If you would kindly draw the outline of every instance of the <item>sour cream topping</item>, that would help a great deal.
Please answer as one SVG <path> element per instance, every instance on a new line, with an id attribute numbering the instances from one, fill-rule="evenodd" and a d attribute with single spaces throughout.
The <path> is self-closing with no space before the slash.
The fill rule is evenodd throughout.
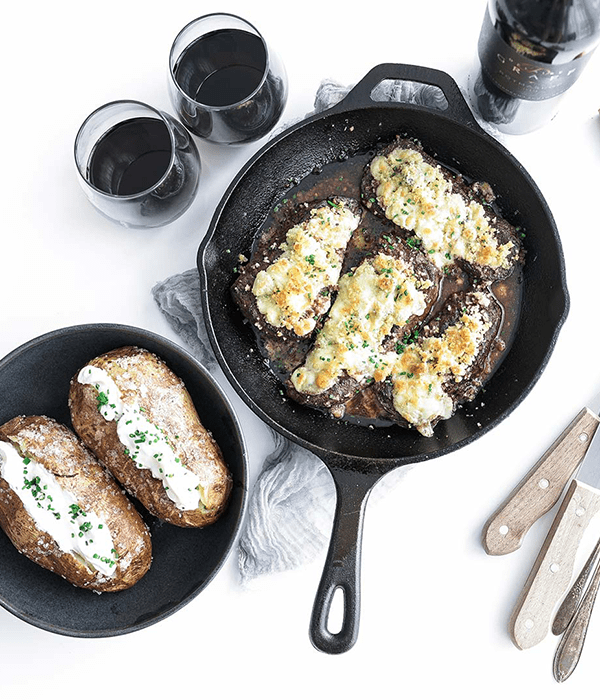
<path id="1" fill-rule="evenodd" d="M 110 579 L 115 573 L 118 556 L 108 526 L 104 520 L 91 511 L 84 511 L 77 502 L 77 497 L 60 485 L 54 475 L 36 461 L 27 457 L 22 457 L 11 443 L 0 441 L 0 474 L 19 498 L 28 514 L 32 517 L 38 529 L 46 533 L 55 540 L 61 550 L 72 555 L 81 560 L 91 569 L 99 572 Z"/>
<path id="2" fill-rule="evenodd" d="M 196 510 L 205 495 L 205 488 L 201 483 L 200 478 L 183 464 L 166 437 L 164 431 L 150 421 L 144 414 L 144 409 L 136 405 L 126 405 L 123 401 L 120 391 L 112 378 L 105 370 L 92 366 L 86 366 L 79 372 L 78 379 L 79 383 L 93 385 L 97 391 L 98 410 L 107 421 L 116 421 L 118 438 L 125 448 L 125 453 L 133 460 L 137 468 L 150 470 L 152 476 L 161 481 L 168 497 L 180 510 Z"/>

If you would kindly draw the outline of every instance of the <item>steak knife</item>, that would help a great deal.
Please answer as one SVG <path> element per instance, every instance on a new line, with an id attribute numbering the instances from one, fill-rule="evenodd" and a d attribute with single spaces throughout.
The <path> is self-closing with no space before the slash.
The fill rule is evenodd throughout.
<path id="1" fill-rule="evenodd" d="M 600 394 L 589 404 L 594 407 L 594 411 L 584 407 L 571 423 L 549 448 L 484 525 L 482 539 L 484 550 L 491 555 L 501 555 L 511 553 L 520 547 L 524 537 L 534 523 L 554 506 L 585 454 L 600 422 Z"/>
<path id="2" fill-rule="evenodd" d="M 543 640 L 549 630 L 554 611 L 562 596 L 567 592 L 572 576 L 577 552 L 585 531 L 593 517 L 600 509 L 600 431 L 595 432 L 577 475 L 572 481 L 517 602 L 510 620 L 510 631 L 514 644 L 521 649 L 530 648 Z"/>

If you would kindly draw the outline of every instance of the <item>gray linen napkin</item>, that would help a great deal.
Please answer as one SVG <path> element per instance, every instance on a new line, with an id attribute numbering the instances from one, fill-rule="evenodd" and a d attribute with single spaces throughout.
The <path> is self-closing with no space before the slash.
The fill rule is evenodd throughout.
<path id="1" fill-rule="evenodd" d="M 242 583 L 246 583 L 261 574 L 281 572 L 311 561 L 322 551 L 329 538 L 335 503 L 335 489 L 332 478 L 324 464 L 310 452 L 271 431 L 275 447 L 272 453 L 266 458 L 250 496 L 247 518 L 243 525 L 239 542 L 238 560 Z M 156 285 L 152 290 L 155 301 L 174 329 L 184 340 L 201 363 L 210 370 L 217 367 L 204 324 L 200 300 L 198 272 L 194 269 L 173 276 Z M 385 80 L 374 90 L 372 97 L 379 101 L 409 102 L 443 109 L 445 99 L 439 88 L 410 82 Z M 323 80 L 316 94 L 314 112 L 323 111 L 343 99 L 351 88 L 330 80 Z M 385 491 L 397 479 L 385 477 Z"/>

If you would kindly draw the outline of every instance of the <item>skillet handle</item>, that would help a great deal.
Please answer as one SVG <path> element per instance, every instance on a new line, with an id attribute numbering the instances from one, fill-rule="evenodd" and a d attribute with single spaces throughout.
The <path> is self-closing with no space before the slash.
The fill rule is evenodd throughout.
<path id="1" fill-rule="evenodd" d="M 360 611 L 360 575 L 361 547 L 364 512 L 369 493 L 380 475 L 367 475 L 330 466 L 336 487 L 337 501 L 331 538 L 322 576 L 314 602 L 309 631 L 311 642 L 318 650 L 331 654 L 338 654 L 348 651 L 356 641 L 358 634 Z M 339 632 L 333 633 L 328 630 L 328 622 L 334 595 L 339 588 L 343 592 L 343 622 Z"/>
<path id="2" fill-rule="evenodd" d="M 363 79 L 359 81 L 343 100 L 330 111 L 345 111 L 353 108 L 370 107 L 383 104 L 387 106 L 396 104 L 400 107 L 401 103 L 375 101 L 371 98 L 372 90 L 384 80 L 397 80 L 410 81 L 436 87 L 442 91 L 447 101 L 447 106 L 440 105 L 439 110 L 454 120 L 485 133 L 477 123 L 457 84 L 450 75 L 440 70 L 406 64 L 385 63 L 377 65 L 367 73 Z M 432 111 L 436 107 L 421 107 Z"/>

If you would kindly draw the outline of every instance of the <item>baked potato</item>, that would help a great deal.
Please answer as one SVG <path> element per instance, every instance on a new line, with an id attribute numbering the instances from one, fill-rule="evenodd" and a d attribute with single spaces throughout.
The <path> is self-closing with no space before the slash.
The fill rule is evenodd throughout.
<path id="1" fill-rule="evenodd" d="M 225 509 L 232 486 L 232 480 L 216 442 L 200 421 L 190 396 L 181 380 L 155 355 L 144 349 L 136 347 L 122 347 L 92 359 L 71 381 L 69 403 L 73 426 L 85 445 L 91 449 L 112 474 L 150 513 L 167 522 L 181 527 L 202 527 L 213 523 Z"/>
<path id="2" fill-rule="evenodd" d="M 17 549 L 37 564 L 58 574 L 77 586 L 102 592 L 117 591 L 131 587 L 148 572 L 152 557 L 149 531 L 139 514 L 113 479 L 67 427 L 46 416 L 19 416 L 0 426 L 0 525 Z"/>

